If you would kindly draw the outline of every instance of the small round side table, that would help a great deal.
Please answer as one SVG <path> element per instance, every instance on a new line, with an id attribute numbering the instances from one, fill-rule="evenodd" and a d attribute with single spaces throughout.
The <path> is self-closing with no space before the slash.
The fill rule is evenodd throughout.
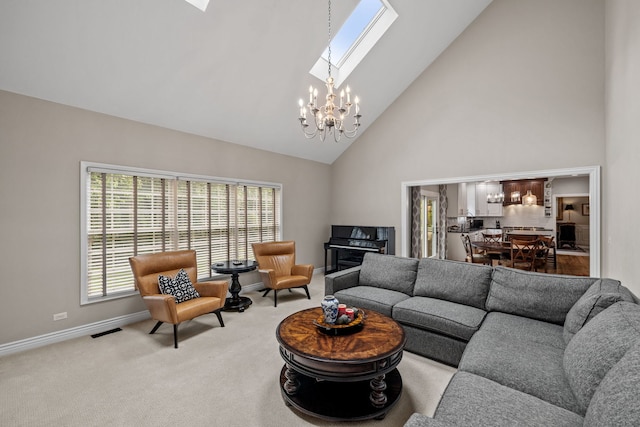
<path id="1" fill-rule="evenodd" d="M 228 311 L 233 311 L 244 312 L 244 310 L 252 304 L 252 300 L 247 297 L 240 297 L 241 286 L 239 280 L 239 274 L 255 270 L 258 266 L 257 262 L 249 260 L 235 261 L 229 261 L 213 264 L 211 267 L 214 272 L 221 274 L 231 274 L 232 280 L 229 290 L 232 296 L 227 298 L 223 310 Z"/>

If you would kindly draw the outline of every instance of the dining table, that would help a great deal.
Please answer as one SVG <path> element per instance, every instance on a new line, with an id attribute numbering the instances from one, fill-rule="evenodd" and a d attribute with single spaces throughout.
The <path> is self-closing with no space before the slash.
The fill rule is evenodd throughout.
<path id="1" fill-rule="evenodd" d="M 504 259 L 510 259 L 511 255 L 511 242 L 503 242 L 487 241 L 481 240 L 479 241 L 471 241 L 471 246 L 476 249 L 484 252 L 492 261 L 492 265 L 495 265 L 499 260 Z"/>

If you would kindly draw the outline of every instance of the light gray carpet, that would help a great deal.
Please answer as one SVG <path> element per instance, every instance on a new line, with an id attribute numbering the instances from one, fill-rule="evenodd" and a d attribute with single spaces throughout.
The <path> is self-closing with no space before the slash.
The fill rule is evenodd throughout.
<path id="1" fill-rule="evenodd" d="M 179 349 L 173 349 L 172 326 L 163 324 L 154 336 L 148 334 L 155 322 L 150 320 L 123 327 L 123 331 L 96 338 L 84 337 L 0 358 L 0 426 L 167 426 L 327 426 L 335 424 L 302 414 L 285 405 L 280 394 L 279 375 L 283 363 L 278 352 L 275 330 L 279 322 L 288 315 L 302 309 L 319 305 L 324 293 L 324 275 L 315 275 L 310 288 L 311 300 L 307 300 L 304 291 L 280 292 L 278 307 L 274 308 L 271 294 L 264 299 L 258 291 L 245 293 L 255 302 L 245 313 L 223 312 L 226 328 L 221 328 L 215 316 L 208 315 L 180 325 Z M 406 351 L 399 368 L 405 386 L 400 400 L 383 421 L 352 422 L 347 426 L 402 426 L 413 412 L 432 414 L 443 391 L 455 370 Z"/>

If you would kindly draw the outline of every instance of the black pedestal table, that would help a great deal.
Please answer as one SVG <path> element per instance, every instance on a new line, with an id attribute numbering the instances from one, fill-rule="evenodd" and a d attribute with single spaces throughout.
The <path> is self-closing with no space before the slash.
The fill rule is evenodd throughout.
<path id="1" fill-rule="evenodd" d="M 225 305 L 223 309 L 226 311 L 234 311 L 243 312 L 246 308 L 252 304 L 252 300 L 247 297 L 240 297 L 241 286 L 239 280 L 239 274 L 255 270 L 258 265 L 256 261 L 244 260 L 242 261 L 229 261 L 213 264 L 211 268 L 215 272 L 221 274 L 231 274 L 232 280 L 229 290 L 232 296 L 226 299 Z"/>

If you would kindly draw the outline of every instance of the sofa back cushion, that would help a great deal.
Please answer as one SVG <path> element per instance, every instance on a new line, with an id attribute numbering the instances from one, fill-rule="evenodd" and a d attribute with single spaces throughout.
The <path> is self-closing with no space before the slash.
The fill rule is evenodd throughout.
<path id="1" fill-rule="evenodd" d="M 360 272 L 359 285 L 370 286 L 398 291 L 411 296 L 413 292 L 418 265 L 418 259 L 399 257 L 374 253 L 366 253 L 364 257 Z"/>
<path id="2" fill-rule="evenodd" d="M 584 427 L 621 426 L 640 426 L 640 405 L 638 405 L 638 390 L 640 390 L 640 345 L 636 345 L 626 353 L 620 361 L 609 370 L 594 393 L 586 413 L 584 421 Z"/>
<path id="3" fill-rule="evenodd" d="M 419 259 L 417 275 L 414 288 L 414 295 L 440 299 L 467 305 L 484 310 L 493 270 L 491 266 L 454 261 L 427 258 Z"/>
<path id="4" fill-rule="evenodd" d="M 530 272 L 501 267 L 495 267 L 485 308 L 489 311 L 496 311 L 523 316 L 562 325 L 569 310 L 593 283 L 599 279 L 588 277 L 582 277 Z"/>
<path id="5" fill-rule="evenodd" d="M 623 301 L 634 302 L 634 298 L 630 291 L 622 285 L 619 281 L 605 278 L 595 281 L 572 307 L 567 314 L 564 325 L 563 337 L 567 345 L 572 337 L 589 321 L 598 314 L 616 302 Z"/>
<path id="6" fill-rule="evenodd" d="M 564 371 L 570 386 L 581 408 L 586 411 L 592 397 L 606 374 L 615 364 L 619 362 L 628 350 L 640 342 L 640 306 L 634 303 L 624 302 L 617 302 L 596 316 L 577 332 L 566 347 L 563 360 Z"/>

